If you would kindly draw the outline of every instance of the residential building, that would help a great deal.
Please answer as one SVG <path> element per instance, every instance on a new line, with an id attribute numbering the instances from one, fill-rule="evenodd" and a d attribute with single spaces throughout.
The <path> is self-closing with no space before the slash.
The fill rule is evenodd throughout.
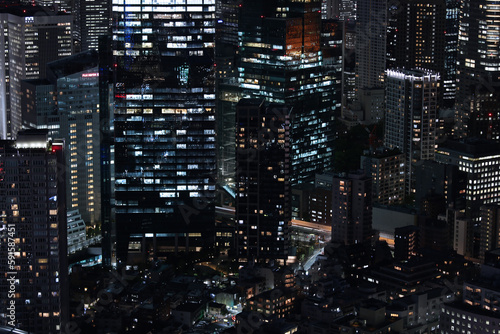
<path id="1" fill-rule="evenodd" d="M 58 140 L 48 141 L 46 132 L 20 132 L 17 141 L 0 141 L 0 210 L 1 214 L 0 253 L 5 260 L 0 263 L 2 278 L 0 282 L 0 324 L 18 328 L 34 333 L 54 333 L 63 331 L 63 326 L 69 319 L 69 297 L 67 251 L 67 228 L 66 223 L 64 142 Z M 14 313 L 14 319 L 8 316 Z"/>
<path id="2" fill-rule="evenodd" d="M 385 135 L 385 146 L 392 149 L 397 148 L 406 156 L 405 167 L 405 178 L 406 182 L 405 189 L 407 194 L 414 193 L 414 164 L 421 160 L 434 160 L 438 90 L 440 75 L 426 70 L 386 70 L 386 98 Z"/>
<path id="3" fill-rule="evenodd" d="M 384 148 L 380 148 L 374 151 L 366 151 L 361 157 L 360 168 L 364 170 L 365 174 L 372 176 L 372 183 L 373 201 L 383 205 L 388 205 L 400 203 L 404 200 L 405 194 L 404 190 L 405 182 L 405 157 L 399 150 L 395 149 L 391 150 Z"/>
<path id="4" fill-rule="evenodd" d="M 500 206 L 497 204 L 491 204 L 489 205 L 485 205 L 480 207 L 481 216 L 480 241 L 480 249 L 479 258 L 482 263 L 484 263 L 485 257 L 485 253 L 495 249 L 500 248 Z"/>

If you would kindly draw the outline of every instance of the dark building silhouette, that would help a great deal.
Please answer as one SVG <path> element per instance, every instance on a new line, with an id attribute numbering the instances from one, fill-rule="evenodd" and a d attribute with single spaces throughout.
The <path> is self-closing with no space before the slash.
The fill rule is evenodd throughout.
<path id="1" fill-rule="evenodd" d="M 429 160 L 424 160 L 415 163 L 415 179 L 419 181 L 415 185 L 415 204 L 417 209 L 422 213 L 425 201 L 430 201 L 438 197 L 442 198 L 443 205 L 437 208 L 438 213 L 443 213 L 446 207 L 450 207 L 463 210 L 465 207 L 465 190 L 467 186 L 467 173 L 460 170 L 458 166 L 454 165 L 440 163 Z"/>
<path id="2" fill-rule="evenodd" d="M 290 154 L 289 119 L 290 109 L 282 105 L 272 104 L 266 105 L 263 100 L 251 99 L 244 99 L 238 102 L 236 116 L 237 121 L 236 146 L 236 225 L 238 258 L 242 262 L 255 260 L 261 262 L 267 262 L 273 260 L 286 261 L 288 256 L 289 238 L 288 230 L 291 218 L 290 187 Z"/>
<path id="3" fill-rule="evenodd" d="M 399 261 L 406 260 L 416 255 L 419 245 L 419 228 L 413 225 L 409 225 L 404 227 L 396 228 L 394 234 L 394 258 Z"/>
<path id="4" fill-rule="evenodd" d="M 347 245 L 361 243 L 368 240 L 372 235 L 372 181 L 371 177 L 367 176 L 361 172 L 338 175 L 333 178 L 332 213 L 332 242 L 343 243 Z"/>

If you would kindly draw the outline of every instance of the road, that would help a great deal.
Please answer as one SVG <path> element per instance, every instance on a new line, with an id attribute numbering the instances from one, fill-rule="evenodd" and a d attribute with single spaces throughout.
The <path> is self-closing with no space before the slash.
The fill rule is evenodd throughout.
<path id="1" fill-rule="evenodd" d="M 308 271 L 312 265 L 313 265 L 316 260 L 317 256 L 323 252 L 324 248 L 323 246 L 322 248 L 320 248 L 315 251 L 314 252 L 310 258 L 305 262 L 303 266 L 304 270 Z"/>

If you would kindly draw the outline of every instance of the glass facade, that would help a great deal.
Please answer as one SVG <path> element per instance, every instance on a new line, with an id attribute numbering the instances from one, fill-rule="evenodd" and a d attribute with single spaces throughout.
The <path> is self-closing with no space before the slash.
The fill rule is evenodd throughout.
<path id="1" fill-rule="evenodd" d="M 36 6 L 15 6 L 2 8 L 0 12 L 0 29 L 2 33 L 0 37 L 0 74 L 3 79 L 0 85 L 0 108 L 2 116 L 0 122 L 0 137 L 5 138 L 15 138 L 17 133 L 22 128 L 21 91 L 21 80 L 26 79 L 46 78 L 46 66 L 49 62 L 63 58 L 71 55 L 73 51 L 71 36 L 72 30 L 72 15 L 59 15 L 47 9 Z"/>
<path id="2" fill-rule="evenodd" d="M 241 8 L 239 28 L 240 41 L 239 50 L 239 83 L 244 97 L 263 98 L 270 102 L 283 103 L 293 107 L 291 118 L 291 156 L 292 166 L 291 179 L 294 184 L 313 178 L 316 171 L 330 168 L 332 159 L 333 123 L 335 104 L 331 103 L 332 81 L 323 75 L 323 58 L 320 41 L 321 31 L 320 1 L 301 2 L 291 1 L 282 2 L 258 0 L 244 2 Z"/>
<path id="3" fill-rule="evenodd" d="M 115 181 L 117 244 L 118 260 L 125 260 L 125 255 L 138 254 L 156 256 L 172 251 L 200 251 L 204 245 L 213 245 L 215 177 L 215 113 L 214 64 L 215 0 L 170 0 L 161 2 L 148 0 L 113 0 L 113 54 L 115 61 L 115 107 L 114 114 L 115 150 Z"/>
<path id="4" fill-rule="evenodd" d="M 457 91 L 457 97 L 455 109 L 455 134 L 459 137 L 470 135 L 470 122 L 472 115 L 485 116 L 490 112 L 483 107 L 481 101 L 491 93 L 498 91 L 500 83 L 500 50 L 498 41 L 500 37 L 500 9 L 496 1 L 488 0 L 483 0 L 472 2 L 462 2 L 458 40 L 457 73 L 458 82 Z M 494 115 L 489 116 L 491 122 L 498 123 L 498 109 Z M 483 133 L 482 137 L 486 137 L 487 133 Z"/>

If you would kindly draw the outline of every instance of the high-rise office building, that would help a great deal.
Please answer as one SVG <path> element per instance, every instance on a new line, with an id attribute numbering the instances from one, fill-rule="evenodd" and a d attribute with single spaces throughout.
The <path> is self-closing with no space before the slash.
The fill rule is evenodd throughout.
<path id="1" fill-rule="evenodd" d="M 79 11 L 78 15 L 81 34 L 81 51 L 93 50 L 97 50 L 99 45 L 99 37 L 107 35 L 110 33 L 111 23 L 111 0 L 74 0 L 79 3 Z M 74 13 L 76 19 L 76 12 L 75 14 Z"/>
<path id="2" fill-rule="evenodd" d="M 99 100 L 100 132 L 101 140 L 100 144 L 101 192 L 101 216 L 102 246 L 103 264 L 109 268 L 116 259 L 114 244 L 116 237 L 116 231 L 114 205 L 114 147 L 113 143 L 114 133 L 113 121 L 114 103 L 114 71 L 113 52 L 111 47 L 112 43 L 112 36 L 99 36 Z"/>
<path id="3" fill-rule="evenodd" d="M 336 19 L 343 21 L 356 20 L 356 1 L 350 0 L 322 0 L 321 11 L 323 20 Z"/>
<path id="4" fill-rule="evenodd" d="M 399 5 L 395 19 L 396 37 L 395 52 L 394 56 L 395 60 L 395 68 L 400 68 L 411 69 L 419 67 L 434 71 L 440 73 L 444 65 L 444 52 L 443 54 L 445 35 L 445 0 L 418 0 L 416 1 L 404 0 Z"/>
<path id="5" fill-rule="evenodd" d="M 339 175 L 333 178 L 332 213 L 332 242 L 343 243 L 348 245 L 365 242 L 372 236 L 372 181 L 371 176 L 366 176 L 362 171 L 354 173 L 350 173 L 347 175 Z"/>
<path id="6" fill-rule="evenodd" d="M 387 21 L 387 0 L 368 0 L 357 2 L 356 33 L 356 44 L 355 48 L 356 62 L 356 88 L 366 88 L 383 87 L 384 73 L 386 69 L 386 45 L 387 35 L 386 31 Z"/>
<path id="7" fill-rule="evenodd" d="M 391 3 L 388 9 L 387 44 L 387 69 L 404 68 L 408 69 L 420 67 L 434 71 L 440 74 L 441 80 L 440 92 L 441 96 L 439 101 L 441 108 L 452 108 L 454 104 L 456 91 L 456 63 L 458 48 L 458 29 L 459 23 L 460 1 L 456 0 L 424 0 L 412 1 L 407 0 Z"/>
<path id="8" fill-rule="evenodd" d="M 413 191 L 412 181 L 413 177 L 413 165 L 420 160 L 433 160 L 435 147 L 437 102 L 438 98 L 439 74 L 424 70 L 386 70 L 386 90 L 385 145 L 390 148 L 397 148 L 405 154 L 406 160 L 406 183 L 405 190 L 408 194 Z"/>
<path id="9" fill-rule="evenodd" d="M 474 258 L 478 258 L 479 254 L 481 234 L 481 224 L 482 224 L 480 207 L 484 205 L 491 205 L 500 203 L 500 172 L 499 168 L 500 164 L 500 148 L 499 143 L 489 140 L 468 139 L 463 141 L 448 141 L 440 145 L 436 152 L 436 161 L 457 166 L 460 171 L 467 173 L 467 184 L 465 192 L 466 197 L 465 210 L 466 218 L 470 219 L 473 225 L 472 240 L 469 241 L 471 251 Z"/>
<path id="10" fill-rule="evenodd" d="M 356 59 L 355 55 L 356 47 L 356 25 L 354 21 L 343 21 L 343 39 L 342 37 L 343 44 L 342 53 L 343 51 L 342 60 L 342 77 L 341 81 L 342 85 L 342 109 L 341 111 L 343 119 L 346 112 L 348 115 L 348 108 L 349 104 L 356 100 Z"/>
<path id="11" fill-rule="evenodd" d="M 499 123 L 498 108 L 493 115 L 488 115 L 488 109 L 484 104 L 489 102 L 487 97 L 493 93 L 497 93 L 500 88 L 500 50 L 498 42 L 500 35 L 498 27 L 500 23 L 500 9 L 494 1 L 486 0 L 462 2 L 460 21 L 457 63 L 457 76 L 458 80 L 455 113 L 455 134 L 459 137 L 470 136 L 471 128 L 470 123 L 474 115 L 488 118 L 495 123 Z M 487 138 L 487 131 L 481 136 Z"/>
<path id="12" fill-rule="evenodd" d="M 445 31 L 444 70 L 441 72 L 442 76 L 442 89 L 443 95 L 442 108 L 446 108 L 449 109 L 454 107 L 457 87 L 457 67 L 458 45 L 458 39 L 460 19 L 460 15 L 461 0 L 446 0 L 446 16 Z"/>
<path id="13" fill-rule="evenodd" d="M 224 0 L 216 2 L 216 40 L 217 40 L 215 52 L 216 68 L 216 88 L 217 100 L 216 113 L 217 169 L 217 182 L 227 189 L 234 188 L 235 176 L 235 147 L 234 143 L 235 125 L 235 117 L 236 105 L 241 97 L 241 91 L 238 84 L 237 54 L 238 42 L 238 30 L 239 6 L 243 0 Z"/>
<path id="14" fill-rule="evenodd" d="M 321 25 L 321 50 L 323 57 L 323 80 L 330 82 L 331 87 L 330 94 L 325 95 L 325 103 L 330 99 L 330 104 L 334 106 L 335 117 L 341 117 L 342 95 L 342 84 L 344 48 L 344 31 L 346 27 L 346 22 L 336 19 L 332 19 L 330 20 L 322 20 Z"/>
<path id="15" fill-rule="evenodd" d="M 98 56 L 96 51 L 88 51 L 47 64 L 47 74 L 50 79 L 42 80 L 28 80 L 22 82 L 23 98 L 26 102 L 23 106 L 23 126 L 27 128 L 48 129 L 49 138 L 64 138 L 66 143 L 66 164 L 70 178 L 66 184 L 67 204 L 69 209 L 80 210 L 83 220 L 89 224 L 94 224 L 101 221 L 100 212 L 100 199 L 101 195 L 100 186 L 100 139 L 99 80 Z"/>
<path id="16" fill-rule="evenodd" d="M 263 98 L 270 102 L 282 103 L 293 107 L 291 118 L 291 157 L 292 164 L 291 179 L 294 184 L 313 179 L 315 171 L 331 168 L 333 152 L 332 145 L 334 137 L 332 123 L 334 115 L 335 104 L 331 102 L 334 86 L 332 80 L 323 74 L 323 57 L 321 51 L 321 25 L 320 0 L 304 2 L 287 0 L 283 2 L 275 0 L 248 0 L 243 2 L 240 14 L 239 30 L 240 35 L 239 56 L 239 83 L 244 97 Z"/>
<path id="17" fill-rule="evenodd" d="M 90 225 L 101 221 L 100 198 L 101 194 L 100 187 L 100 145 L 99 74 L 97 51 L 82 53 L 48 64 L 49 75 L 56 84 L 57 98 L 57 114 L 46 115 L 45 123 L 52 138 L 64 138 L 66 143 L 66 161 L 69 178 L 67 186 L 67 205 L 69 209 L 76 209 L 80 210 L 83 220 Z"/>
<path id="18" fill-rule="evenodd" d="M 17 141 L 0 141 L 0 211 L 1 215 L 0 244 L 0 253 L 4 261 L 0 262 L 1 279 L 0 284 L 0 324 L 17 327 L 33 333 L 62 333 L 64 321 L 68 321 L 69 299 L 67 252 L 67 237 L 65 195 L 64 141 L 48 142 L 46 134 L 33 132 L 20 132 Z M 15 318 L 6 317 L 13 314 Z"/>
<path id="19" fill-rule="evenodd" d="M 285 262 L 288 257 L 289 238 L 288 231 L 291 218 L 290 192 L 290 174 L 289 108 L 283 105 L 273 104 L 266 105 L 265 100 L 251 99 L 243 99 L 237 104 L 236 118 L 237 122 L 236 145 L 236 225 L 238 257 L 242 262 L 250 261 L 266 262 L 273 260 Z"/>
<path id="20" fill-rule="evenodd" d="M 15 138 L 17 133 L 21 128 L 21 80 L 45 78 L 46 63 L 72 55 L 72 16 L 54 12 L 37 6 L 6 6 L 0 8 L 0 28 L 3 32 L 0 36 L 0 77 L 5 79 L 0 80 L 0 137 L 4 139 L 9 138 Z"/>
<path id="21" fill-rule="evenodd" d="M 215 160 L 215 119 L 214 64 L 215 0 L 196 0 L 154 3 L 148 0 L 129 2 L 113 0 L 113 51 L 115 67 L 114 152 L 117 241 L 117 256 L 119 261 L 131 261 L 134 254 L 140 261 L 146 257 L 164 257 L 168 252 L 193 251 L 197 252 L 213 246 L 214 230 Z"/>

